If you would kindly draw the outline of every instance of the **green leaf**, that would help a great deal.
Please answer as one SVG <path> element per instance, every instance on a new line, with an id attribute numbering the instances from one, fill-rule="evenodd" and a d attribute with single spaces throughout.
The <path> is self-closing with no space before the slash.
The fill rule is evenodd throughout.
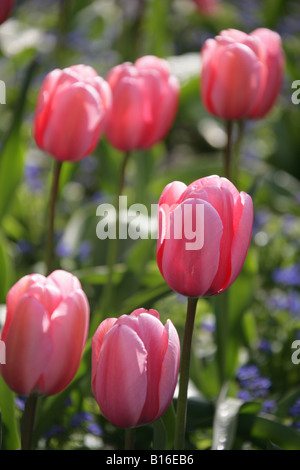
<path id="1" fill-rule="evenodd" d="M 6 138 L 3 144 L 3 148 L 0 154 L 0 222 L 12 202 L 15 191 L 21 181 L 23 173 L 25 145 L 21 137 L 21 131 L 22 121 L 26 104 L 26 99 L 29 88 L 37 67 L 37 61 L 34 59 L 27 68 L 22 85 L 19 96 L 14 106 L 14 113 L 11 125 Z"/>
<path id="2" fill-rule="evenodd" d="M 234 442 L 236 435 L 237 424 L 239 411 L 242 404 L 241 400 L 233 398 L 228 398 L 221 401 L 217 406 L 214 420 L 213 431 L 213 437 L 212 450 L 230 450 Z"/>
<path id="3" fill-rule="evenodd" d="M 6 450 L 16 450 L 20 448 L 20 439 L 17 420 L 16 413 L 14 398 L 14 394 L 8 387 L 0 375 L 0 409 L 2 416 L 2 424 L 3 428 L 2 439 L 2 448 Z"/>
<path id="4" fill-rule="evenodd" d="M 300 450 L 300 433 L 296 430 L 283 424 L 280 420 L 270 416 L 256 416 L 251 413 L 240 413 L 238 421 L 237 432 L 240 437 L 253 443 L 262 449 L 266 449 L 270 441 L 275 445 L 279 447 L 283 450 Z"/>
<path id="5" fill-rule="evenodd" d="M 156 450 L 165 450 L 166 448 L 167 438 L 167 434 L 164 423 L 161 418 L 153 423 L 153 449 Z"/>
<path id="6" fill-rule="evenodd" d="M 0 156 L 0 220 L 1 220 L 12 202 L 15 191 L 22 179 L 24 162 L 24 147 L 20 138 L 19 130 L 14 130 L 5 144 Z"/>
<path id="7" fill-rule="evenodd" d="M 7 291 L 9 287 L 10 267 L 10 260 L 8 255 L 7 244 L 0 232 L 0 304 L 5 303 Z"/>
<path id="8" fill-rule="evenodd" d="M 163 416 L 153 424 L 153 428 L 154 432 L 153 437 L 153 446 L 155 450 L 168 450 L 172 449 L 174 443 L 175 431 L 175 427 L 176 419 L 174 406 L 173 401 Z"/>

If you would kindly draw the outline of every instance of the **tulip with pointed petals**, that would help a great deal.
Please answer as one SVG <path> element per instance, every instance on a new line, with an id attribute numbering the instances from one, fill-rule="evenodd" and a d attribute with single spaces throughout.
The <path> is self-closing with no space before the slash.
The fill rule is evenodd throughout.
<path id="1" fill-rule="evenodd" d="M 152 422 L 160 418 L 169 406 L 172 400 L 177 380 L 180 355 L 180 345 L 177 331 L 169 319 L 164 327 L 159 318 L 159 313 L 155 310 L 146 310 L 141 308 L 134 311 L 129 315 L 123 315 L 119 318 L 107 318 L 99 326 L 92 340 L 92 389 L 96 400 L 102 413 L 113 425 L 123 428 L 129 428 Z"/>
<path id="2" fill-rule="evenodd" d="M 168 63 L 163 59 L 153 56 L 140 57 L 134 64 L 127 62 L 116 66 L 108 73 L 107 80 L 112 90 L 112 109 L 106 126 L 105 133 L 110 144 L 119 150 L 126 151 L 149 148 L 163 139 L 170 129 L 176 114 L 179 98 L 179 83 L 176 77 L 170 73 Z"/>
<path id="3" fill-rule="evenodd" d="M 199 297 L 216 295 L 221 293 L 225 290 L 236 280 L 243 266 L 251 240 L 253 220 L 253 205 L 251 197 L 246 192 L 239 192 L 236 188 L 228 179 L 217 176 L 211 176 L 197 180 L 188 186 L 180 182 L 173 182 L 166 186 L 159 200 L 159 235 L 157 245 L 157 263 L 163 277 L 171 289 L 187 297 Z M 199 248 L 194 249 L 191 236 L 194 232 L 197 236 L 197 231 L 203 231 L 203 243 L 199 244 Z M 202 216 L 197 221 L 197 207 L 202 207 Z M 188 224 L 190 229 L 186 230 Z"/>
<path id="4" fill-rule="evenodd" d="M 92 67 L 80 64 L 69 67 L 62 70 L 56 69 L 49 73 L 43 81 L 39 94 L 34 120 L 34 136 L 38 146 L 59 161 L 68 161 L 75 162 L 89 155 L 95 148 L 102 134 L 111 104 L 111 91 L 106 81 L 98 75 Z"/>
<path id="5" fill-rule="evenodd" d="M 201 51 L 202 62 L 201 85 L 201 93 L 204 106 L 212 114 L 227 120 L 240 119 L 255 119 L 262 118 L 271 110 L 277 99 L 283 79 L 284 55 L 279 34 L 266 28 L 260 28 L 249 34 L 233 29 L 225 30 L 213 39 L 207 39 Z"/>
<path id="6" fill-rule="evenodd" d="M 88 301 L 79 281 L 74 275 L 62 270 L 57 270 L 47 277 L 37 274 L 26 275 L 17 282 L 9 291 L 7 297 L 7 314 L 1 337 L 6 347 L 6 364 L 1 365 L 1 373 L 4 380 L 11 389 L 17 393 L 23 395 L 39 394 L 44 396 L 56 394 L 66 388 L 74 377 L 79 366 L 88 331 L 89 319 L 89 306 Z"/>

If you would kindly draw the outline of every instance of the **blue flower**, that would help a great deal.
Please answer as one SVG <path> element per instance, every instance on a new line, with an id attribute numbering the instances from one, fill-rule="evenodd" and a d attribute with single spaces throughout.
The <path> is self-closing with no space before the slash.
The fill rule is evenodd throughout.
<path id="1" fill-rule="evenodd" d="M 294 286 L 300 286 L 300 264 L 295 263 L 289 266 L 275 269 L 272 274 L 272 278 L 274 282 L 287 285 Z"/>
<path id="2" fill-rule="evenodd" d="M 240 386 L 240 390 L 237 395 L 242 399 L 246 401 L 259 398 L 264 398 L 268 396 L 272 383 L 268 378 L 261 376 L 259 369 L 255 364 L 251 364 L 240 367 L 236 374 L 237 380 Z"/>
<path id="3" fill-rule="evenodd" d="M 82 411 L 77 413 L 71 417 L 71 426 L 75 428 L 78 427 L 87 422 L 92 422 L 94 418 L 93 419 L 93 415 L 87 412 Z"/>
<path id="4" fill-rule="evenodd" d="M 88 423 L 86 429 L 91 433 L 96 436 L 101 436 L 103 435 L 103 431 L 100 425 L 99 424 L 94 422 L 95 423 Z"/>

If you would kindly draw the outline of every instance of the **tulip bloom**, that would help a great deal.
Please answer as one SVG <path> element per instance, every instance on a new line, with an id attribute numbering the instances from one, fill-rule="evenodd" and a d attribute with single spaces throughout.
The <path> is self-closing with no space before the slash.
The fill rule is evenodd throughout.
<path id="1" fill-rule="evenodd" d="M 78 279 L 66 271 L 58 270 L 50 274 L 47 278 L 39 274 L 27 275 L 19 280 L 9 291 L 7 297 L 7 312 L 1 338 L 6 347 L 6 364 L 0 366 L 3 378 L 9 387 L 18 394 L 27 395 L 34 393 L 45 395 L 57 394 L 68 386 L 78 369 L 88 333 L 89 317 L 89 304 Z"/>
<path id="2" fill-rule="evenodd" d="M 0 5 L 0 24 L 4 23 L 8 18 L 14 6 L 14 0 L 1 0 Z"/>
<path id="3" fill-rule="evenodd" d="M 160 418 L 171 403 L 177 381 L 180 356 L 180 344 L 177 331 L 169 319 L 164 327 L 159 318 L 159 313 L 155 310 L 146 310 L 141 308 L 134 311 L 129 315 L 123 315 L 119 319 L 113 318 L 105 319 L 99 326 L 92 340 L 92 389 L 96 400 L 102 413 L 113 425 L 123 428 L 133 427 L 152 422 Z"/>
<path id="4" fill-rule="evenodd" d="M 197 6 L 198 10 L 204 15 L 211 15 L 215 14 L 218 8 L 220 1 L 221 0 L 194 0 L 194 2 Z"/>
<path id="5" fill-rule="evenodd" d="M 159 235 L 157 245 L 157 263 L 163 277 L 172 290 L 189 297 L 197 297 L 217 295 L 227 289 L 237 279 L 245 260 L 251 239 L 253 220 L 253 206 L 251 197 L 245 192 L 239 193 L 233 184 L 225 178 L 210 176 L 196 181 L 188 186 L 180 182 L 173 182 L 166 186 L 159 200 Z M 202 235 L 197 246 L 197 236 Z M 195 242 L 191 242 L 194 236 Z"/>
<path id="6" fill-rule="evenodd" d="M 138 59 L 134 64 L 127 62 L 114 67 L 108 74 L 107 79 L 112 91 L 113 99 L 112 108 L 105 131 L 108 141 L 117 149 L 123 151 L 129 151 L 137 149 L 147 149 L 163 139 L 171 127 L 177 110 L 179 98 L 179 83 L 176 77 L 170 74 L 168 63 L 163 59 L 153 56 L 145 56 Z"/>
<path id="7" fill-rule="evenodd" d="M 260 28 L 249 34 L 232 29 L 222 31 L 215 39 L 208 39 L 205 43 L 201 52 L 202 60 L 201 92 L 204 105 L 209 112 L 219 117 L 229 120 L 233 119 L 262 118 L 271 110 L 279 94 L 283 78 L 284 58 L 280 37 L 277 33 L 265 28 Z"/>
<path id="8" fill-rule="evenodd" d="M 58 160 L 75 162 L 89 155 L 95 148 L 102 133 L 111 104 L 111 91 L 106 81 L 97 75 L 96 71 L 91 67 L 83 65 L 75 65 L 62 70 L 56 69 L 49 73 L 44 80 L 39 93 L 34 122 L 34 135 L 37 145 L 42 149 Z"/>

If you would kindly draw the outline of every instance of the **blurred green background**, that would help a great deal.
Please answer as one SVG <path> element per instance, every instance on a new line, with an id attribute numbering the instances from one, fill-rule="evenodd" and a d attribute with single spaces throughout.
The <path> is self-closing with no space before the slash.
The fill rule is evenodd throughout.
<path id="1" fill-rule="evenodd" d="M 128 196 L 128 205 L 138 202 L 147 205 L 156 204 L 165 185 L 177 179 L 187 184 L 204 176 L 223 173 L 222 154 L 226 142 L 225 123 L 207 113 L 200 100 L 200 50 L 205 40 L 229 27 L 249 32 L 258 27 L 269 27 L 281 35 L 286 58 L 286 67 L 283 88 L 275 107 L 265 119 L 245 123 L 240 149 L 240 170 L 237 189 L 247 191 L 253 197 L 255 214 L 252 242 L 242 273 L 230 290 L 230 307 L 225 329 L 220 332 L 216 325 L 216 317 L 222 308 L 222 298 L 201 299 L 198 304 L 193 348 L 188 422 L 187 449 L 209 449 L 222 441 L 224 432 L 226 447 L 236 449 L 300 449 L 300 366 L 292 362 L 292 343 L 300 338 L 300 112 L 300 106 L 292 103 L 292 82 L 300 79 L 300 3 L 296 0 L 271 0 L 221 1 L 217 14 L 207 17 L 202 15 L 191 0 L 18 0 L 9 20 L 0 26 L 0 79 L 6 83 L 6 104 L 0 104 L 0 301 L 3 322 L 7 290 L 23 275 L 34 272 L 44 272 L 44 246 L 53 160 L 38 149 L 32 135 L 32 121 L 38 92 L 44 76 L 53 69 L 80 63 L 93 66 L 104 78 L 112 66 L 150 53 L 165 58 L 180 81 L 180 106 L 173 126 L 165 141 L 145 152 L 133 152 L 130 157 L 124 193 Z M 55 265 L 78 276 L 89 299 L 91 308 L 90 338 L 100 322 L 107 316 L 119 316 L 140 307 L 158 309 L 163 322 L 170 317 L 181 335 L 185 320 L 186 300 L 170 291 L 160 274 L 155 259 L 156 239 L 121 240 L 113 281 L 113 292 L 109 299 L 105 298 L 108 276 L 106 261 L 109 240 L 98 240 L 96 233 L 98 204 L 114 201 L 123 155 L 113 149 L 103 137 L 93 155 L 76 164 L 64 164 L 57 207 L 55 246 Z M 90 380 L 90 340 L 88 342 L 80 369 L 74 381 L 66 391 L 40 402 L 35 433 L 35 446 L 41 449 L 119 449 L 124 445 L 123 431 L 114 428 L 103 419 L 91 393 Z M 20 422 L 25 399 L 13 395 L 0 378 L 0 406 L 2 418 L 2 449 L 18 448 Z M 136 448 L 171 448 L 174 416 L 172 407 L 158 423 L 138 429 Z M 227 407 L 229 419 L 224 421 L 218 407 L 221 369 L 227 385 L 223 406 Z"/>

